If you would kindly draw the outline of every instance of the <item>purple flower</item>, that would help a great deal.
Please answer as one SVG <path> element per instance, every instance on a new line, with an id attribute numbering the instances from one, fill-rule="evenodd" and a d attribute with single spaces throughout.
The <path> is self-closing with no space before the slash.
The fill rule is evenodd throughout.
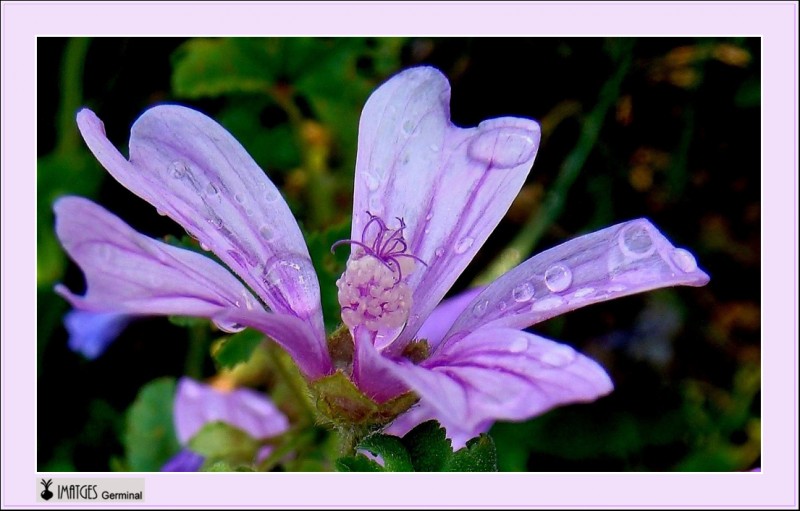
<path id="1" fill-rule="evenodd" d="M 147 238 L 92 202 L 71 196 L 56 202 L 57 233 L 64 247 L 86 273 L 87 293 L 78 297 L 60 285 L 57 290 L 78 309 L 131 314 L 178 314 L 210 317 L 221 328 L 234 331 L 247 326 L 263 331 L 288 351 L 312 385 L 340 368 L 362 393 L 380 405 L 412 391 L 421 399 L 406 415 L 415 420 L 434 417 L 444 424 L 452 438 L 473 436 L 498 420 L 525 420 L 558 405 L 593 400 L 613 390 L 610 379 L 596 363 L 566 346 L 522 330 L 526 327 L 586 305 L 665 286 L 705 284 L 708 280 L 688 251 L 675 248 L 647 219 L 629 221 L 572 240 L 534 256 L 487 286 L 433 311 L 502 218 L 525 181 L 539 146 L 539 124 L 524 118 L 504 117 L 484 121 L 477 128 L 461 129 L 449 122 L 449 83 L 438 70 L 421 66 L 398 74 L 372 93 L 362 113 L 356 166 L 352 231 L 348 264 L 337 284 L 343 320 L 355 345 L 351 361 L 332 360 L 323 329 L 319 285 L 298 226 L 276 188 L 234 138 L 214 121 L 195 111 L 177 106 L 159 106 L 146 111 L 132 126 L 128 161 L 107 141 L 101 121 L 88 109 L 78 113 L 78 126 L 91 151 L 117 180 L 179 223 L 234 271 L 241 280 L 209 258 Z"/>
<path id="2" fill-rule="evenodd" d="M 79 310 L 72 310 L 64 316 L 64 323 L 69 335 L 68 345 L 71 350 L 78 352 L 88 359 L 94 359 L 100 356 L 128 324 L 131 320 L 130 315 L 114 312 L 102 312 L 98 313 Z"/>
<path id="3" fill-rule="evenodd" d="M 239 388 L 228 391 L 218 389 L 185 377 L 180 379 L 176 392 L 173 411 L 174 423 L 177 438 L 184 448 L 162 466 L 162 471 L 198 471 L 204 461 L 203 456 L 188 449 L 189 441 L 207 424 L 214 422 L 224 422 L 249 434 L 253 439 L 260 440 L 282 434 L 289 428 L 288 420 L 269 399 L 259 393 L 247 388 Z M 257 461 L 268 454 L 270 447 L 266 446 L 257 454 Z"/>

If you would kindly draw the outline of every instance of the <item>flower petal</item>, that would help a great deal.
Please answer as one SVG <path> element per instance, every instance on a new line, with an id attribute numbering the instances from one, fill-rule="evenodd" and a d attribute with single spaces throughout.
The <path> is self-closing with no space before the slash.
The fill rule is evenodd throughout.
<path id="1" fill-rule="evenodd" d="M 674 247 L 647 219 L 638 219 L 613 226 L 574 239 L 536 255 L 505 274 L 488 286 L 475 298 L 450 329 L 449 336 L 472 331 L 485 325 L 524 328 L 558 315 L 591 304 L 658 288 L 681 285 L 702 286 L 709 281 L 708 275 L 698 268 L 695 259 L 688 251 Z"/>
<path id="2" fill-rule="evenodd" d="M 417 365 L 405 360 L 393 362 L 394 373 L 408 384 L 435 412 L 435 417 L 445 425 L 456 424 L 459 430 L 467 434 L 483 432 L 495 420 L 527 420 L 559 405 L 592 401 L 610 392 L 613 387 L 608 375 L 598 364 L 569 347 L 530 333 L 507 328 L 482 328 L 462 338 L 449 337 L 430 358 Z"/>
<path id="3" fill-rule="evenodd" d="M 465 291 L 441 302 L 431 313 L 426 319 L 419 329 L 416 335 L 418 339 L 426 339 L 430 349 L 435 349 L 444 338 L 445 335 L 456 320 L 477 295 L 485 288 L 477 287 Z"/>
<path id="4" fill-rule="evenodd" d="M 109 312 L 136 315 L 188 315 L 212 318 L 222 329 L 235 330 L 244 325 L 252 326 L 269 335 L 295 357 L 301 370 L 311 378 L 330 373 L 331 368 L 324 339 L 313 334 L 307 324 L 294 316 L 266 312 L 252 294 L 227 270 L 207 257 L 154 240 L 136 232 L 120 219 L 91 201 L 76 197 L 65 197 L 55 202 L 56 233 L 68 254 L 84 271 L 87 283 L 86 296 L 77 296 L 59 284 L 56 290 L 76 308 L 93 312 Z"/>
<path id="5" fill-rule="evenodd" d="M 72 350 L 81 354 L 88 359 L 97 359 L 117 337 L 133 318 L 128 314 L 113 312 L 104 313 L 79 310 L 73 310 L 64 315 L 64 324 L 69 334 L 68 346 Z"/>
<path id="6" fill-rule="evenodd" d="M 219 124 L 197 111 L 174 105 L 163 105 L 147 110 L 131 127 L 130 161 L 125 160 L 106 137 L 103 125 L 93 112 L 85 109 L 78 113 L 78 126 L 89 148 L 108 171 L 122 184 L 172 218 L 212 251 L 247 283 L 274 312 L 298 316 L 309 323 L 316 334 L 324 336 L 318 282 L 301 232 L 290 210 L 277 189 L 239 143 Z"/>
<path id="7" fill-rule="evenodd" d="M 191 439 L 205 424 L 220 421 L 241 429 L 257 440 L 279 435 L 288 429 L 288 420 L 266 396 L 247 388 L 240 388 L 229 391 L 218 390 L 211 386 L 184 377 L 178 383 L 173 412 L 176 434 L 180 443 L 186 445 Z"/>
<path id="8" fill-rule="evenodd" d="M 203 464 L 205 457 L 188 449 L 182 449 L 165 463 L 160 470 L 163 472 L 194 472 L 199 471 Z"/>
<path id="9" fill-rule="evenodd" d="M 418 67 L 402 72 L 378 88 L 367 101 L 361 117 L 355 180 L 352 237 L 359 240 L 368 218 L 367 211 L 386 220 L 390 228 L 400 227 L 393 224 L 395 217 L 402 217 L 406 224 L 405 237 L 410 252 L 428 265 L 418 264 L 408 283 L 414 291 L 409 321 L 397 344 L 412 337 L 427 316 L 439 302 L 507 211 L 526 178 L 538 149 L 540 134 L 539 124 L 527 119 L 507 117 L 484 121 L 476 128 L 462 129 L 451 124 L 449 111 L 450 89 L 447 79 L 438 71 L 429 67 Z"/>
<path id="10" fill-rule="evenodd" d="M 385 428 L 384 433 L 402 437 L 412 429 L 423 422 L 434 419 L 438 421 L 441 426 L 445 428 L 447 438 L 451 440 L 453 451 L 464 447 L 469 440 L 489 430 L 494 421 L 488 421 L 470 429 L 464 429 L 462 424 L 448 420 L 450 416 L 443 416 L 423 398 L 419 402 Z"/>

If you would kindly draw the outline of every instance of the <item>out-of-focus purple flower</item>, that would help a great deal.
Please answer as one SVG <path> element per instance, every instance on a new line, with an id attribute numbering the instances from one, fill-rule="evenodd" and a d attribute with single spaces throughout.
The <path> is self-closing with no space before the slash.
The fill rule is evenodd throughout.
<path id="1" fill-rule="evenodd" d="M 64 316 L 64 324 L 69 336 L 68 345 L 71 350 L 78 352 L 88 359 L 94 359 L 101 355 L 109 345 L 122 331 L 132 319 L 129 315 L 116 312 L 92 312 L 80 310 L 72 310 Z"/>
<path id="2" fill-rule="evenodd" d="M 569 347 L 522 330 L 582 306 L 670 285 L 702 286 L 709 280 L 688 251 L 676 248 L 646 219 L 628 221 L 566 242 L 529 259 L 439 317 L 431 314 L 507 211 L 527 177 L 539 145 L 540 129 L 533 120 L 510 117 L 491 119 L 465 130 L 451 124 L 449 111 L 450 87 L 445 77 L 432 67 L 417 67 L 398 74 L 373 92 L 362 111 L 355 176 L 353 219 L 348 266 L 337 284 L 343 320 L 353 337 L 354 356 L 345 373 L 362 393 L 380 405 L 412 390 L 421 400 L 408 416 L 434 417 L 462 437 L 486 430 L 494 420 L 524 420 L 561 404 L 594 400 L 612 390 L 612 383 L 600 366 Z M 88 109 L 78 113 L 78 126 L 91 151 L 117 180 L 172 218 L 229 266 L 245 284 L 211 259 L 144 237 L 96 204 L 72 196 L 56 202 L 57 234 L 69 254 L 84 270 L 88 284 L 86 296 L 77 296 L 60 286 L 57 290 L 78 309 L 135 314 L 178 314 L 210 317 L 221 328 L 233 331 L 249 326 L 264 332 L 284 347 L 312 383 L 335 372 L 324 334 L 318 282 L 298 226 L 276 188 L 234 138 L 214 121 L 195 111 L 177 106 L 159 106 L 146 111 L 131 128 L 130 158 L 126 160 L 106 138 L 101 121 Z"/>
<path id="3" fill-rule="evenodd" d="M 173 416 L 176 435 L 183 448 L 162 467 L 162 471 L 197 471 L 204 461 L 202 456 L 188 449 L 189 441 L 207 424 L 214 422 L 223 422 L 244 431 L 254 439 L 259 440 L 279 435 L 285 432 L 289 426 L 288 420 L 267 397 L 262 394 L 247 388 L 239 388 L 227 391 L 184 377 L 178 382 L 173 409 Z M 256 462 L 268 455 L 270 447 L 266 446 L 259 451 L 256 457 Z"/>

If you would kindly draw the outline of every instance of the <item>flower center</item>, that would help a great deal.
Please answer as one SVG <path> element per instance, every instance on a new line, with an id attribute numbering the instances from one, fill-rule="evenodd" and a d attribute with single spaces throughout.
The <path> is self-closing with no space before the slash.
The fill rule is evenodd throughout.
<path id="1" fill-rule="evenodd" d="M 405 280 L 416 270 L 416 262 L 425 263 L 415 256 L 407 252 L 408 246 L 403 236 L 403 231 L 406 226 L 402 218 L 398 218 L 399 228 L 389 229 L 381 218 L 366 212 L 370 217 L 362 232 L 361 240 L 344 240 L 337 242 L 332 246 L 332 250 L 341 244 L 348 243 L 356 246 L 347 264 L 346 270 L 337 282 L 338 298 L 342 313 L 342 320 L 351 330 L 359 325 L 376 332 L 381 329 L 395 329 L 403 326 L 407 320 L 412 303 L 412 293 Z"/>

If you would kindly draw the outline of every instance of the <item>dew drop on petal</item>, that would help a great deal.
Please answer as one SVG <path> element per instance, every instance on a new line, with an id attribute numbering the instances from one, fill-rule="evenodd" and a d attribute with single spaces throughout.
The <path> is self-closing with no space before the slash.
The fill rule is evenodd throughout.
<path id="1" fill-rule="evenodd" d="M 456 254 L 462 254 L 468 250 L 474 243 L 474 239 L 470 237 L 465 237 L 456 243 L 454 250 Z"/>
<path id="2" fill-rule="evenodd" d="M 512 353 L 522 353 L 527 351 L 529 346 L 529 342 L 527 337 L 523 336 L 518 336 L 513 339 L 508 346 L 508 351 Z"/>
<path id="3" fill-rule="evenodd" d="M 207 187 L 206 188 L 206 194 L 209 196 L 214 196 L 218 194 L 219 193 L 218 188 L 213 184 L 215 183 L 208 183 Z"/>
<path id="4" fill-rule="evenodd" d="M 208 222 L 214 226 L 215 228 L 220 229 L 223 227 L 223 223 L 222 219 L 218 216 L 215 215 L 208 219 Z"/>
<path id="5" fill-rule="evenodd" d="M 562 264 L 555 264 L 546 270 L 544 278 L 546 286 L 553 292 L 561 292 L 568 288 L 572 282 L 572 272 L 568 267 Z"/>
<path id="6" fill-rule="evenodd" d="M 570 363 L 575 360 L 576 356 L 575 350 L 568 346 L 564 345 L 560 345 L 555 347 L 550 348 L 539 356 L 539 360 L 543 363 L 555 367 L 562 367 Z"/>
<path id="7" fill-rule="evenodd" d="M 274 236 L 274 231 L 267 225 L 262 225 L 259 230 L 259 234 L 266 240 L 271 240 Z"/>
<path id="8" fill-rule="evenodd" d="M 211 250 L 210 249 L 210 247 L 206 244 L 202 242 L 200 242 L 200 246 L 202 250 L 207 251 Z"/>
<path id="9" fill-rule="evenodd" d="M 275 202 L 278 198 L 279 194 L 277 190 L 273 188 L 267 187 L 264 192 L 263 196 L 265 201 L 269 203 Z"/>
<path id="10" fill-rule="evenodd" d="M 402 131 L 406 136 L 410 135 L 413 131 L 415 126 L 413 121 L 409 120 L 407 120 L 403 123 L 402 127 Z"/>
<path id="11" fill-rule="evenodd" d="M 486 130 L 472 139 L 468 148 L 468 156 L 474 160 L 491 165 L 496 168 L 506 169 L 515 167 L 531 159 L 537 147 L 534 133 L 523 128 L 512 127 L 506 126 Z"/>
<path id="12" fill-rule="evenodd" d="M 176 160 L 171 163 L 168 168 L 171 177 L 178 179 L 182 179 L 186 174 L 188 170 L 188 165 L 182 161 Z"/>
<path id="13" fill-rule="evenodd" d="M 364 180 L 367 188 L 371 191 L 376 191 L 379 187 L 379 182 L 377 177 L 369 173 L 364 173 Z"/>
<path id="14" fill-rule="evenodd" d="M 234 197 L 235 201 L 241 204 L 245 202 L 245 198 L 244 195 L 238 193 L 234 195 Z"/>
<path id="15" fill-rule="evenodd" d="M 498 304 L 498 310 L 502 312 L 504 312 L 508 307 L 507 303 L 504 301 L 500 301 Z"/>
<path id="16" fill-rule="evenodd" d="M 519 303 L 527 302 L 531 300 L 534 295 L 534 288 L 529 282 L 525 282 L 515 287 L 512 291 L 512 296 L 514 300 Z"/>
<path id="17" fill-rule="evenodd" d="M 488 300 L 484 300 L 477 303 L 473 306 L 473 313 L 475 317 L 482 317 L 486 312 L 488 304 Z"/>
<path id="18" fill-rule="evenodd" d="M 247 216 L 253 216 L 254 212 L 251 208 L 247 208 L 245 212 Z"/>
<path id="19" fill-rule="evenodd" d="M 167 214 L 166 212 L 158 208 L 156 208 L 156 211 L 158 215 L 162 216 L 166 216 Z"/>
<path id="20" fill-rule="evenodd" d="M 439 147 L 437 144 L 431 144 L 429 147 L 432 152 L 438 152 L 440 148 Z"/>
<path id="21" fill-rule="evenodd" d="M 625 256 L 631 259 L 639 259 L 647 257 L 653 254 L 656 248 L 649 228 L 645 225 L 640 223 L 626 226 L 621 233 L 619 237 L 619 246 Z"/>
<path id="22" fill-rule="evenodd" d="M 586 287 L 588 288 L 582 288 L 577 290 L 574 294 L 574 298 L 582 298 L 590 295 L 594 293 L 595 292 L 594 288 L 590 287 Z"/>
<path id="23" fill-rule="evenodd" d="M 436 249 L 435 248 L 434 254 L 437 258 L 441 257 L 444 253 L 444 249 L 440 247 Z"/>
<path id="24" fill-rule="evenodd" d="M 564 299 L 559 296 L 550 296 L 543 299 L 535 301 L 531 307 L 532 312 L 542 312 L 551 310 L 556 308 L 564 304 Z"/>
<path id="25" fill-rule="evenodd" d="M 680 248 L 676 248 L 672 253 L 672 260 L 678 268 L 687 273 L 697 270 L 697 263 L 693 255 L 687 250 Z"/>
<path id="26" fill-rule="evenodd" d="M 214 324 L 221 330 L 228 333 L 236 333 L 244 330 L 245 326 L 235 322 L 224 321 L 220 320 L 213 320 Z"/>

